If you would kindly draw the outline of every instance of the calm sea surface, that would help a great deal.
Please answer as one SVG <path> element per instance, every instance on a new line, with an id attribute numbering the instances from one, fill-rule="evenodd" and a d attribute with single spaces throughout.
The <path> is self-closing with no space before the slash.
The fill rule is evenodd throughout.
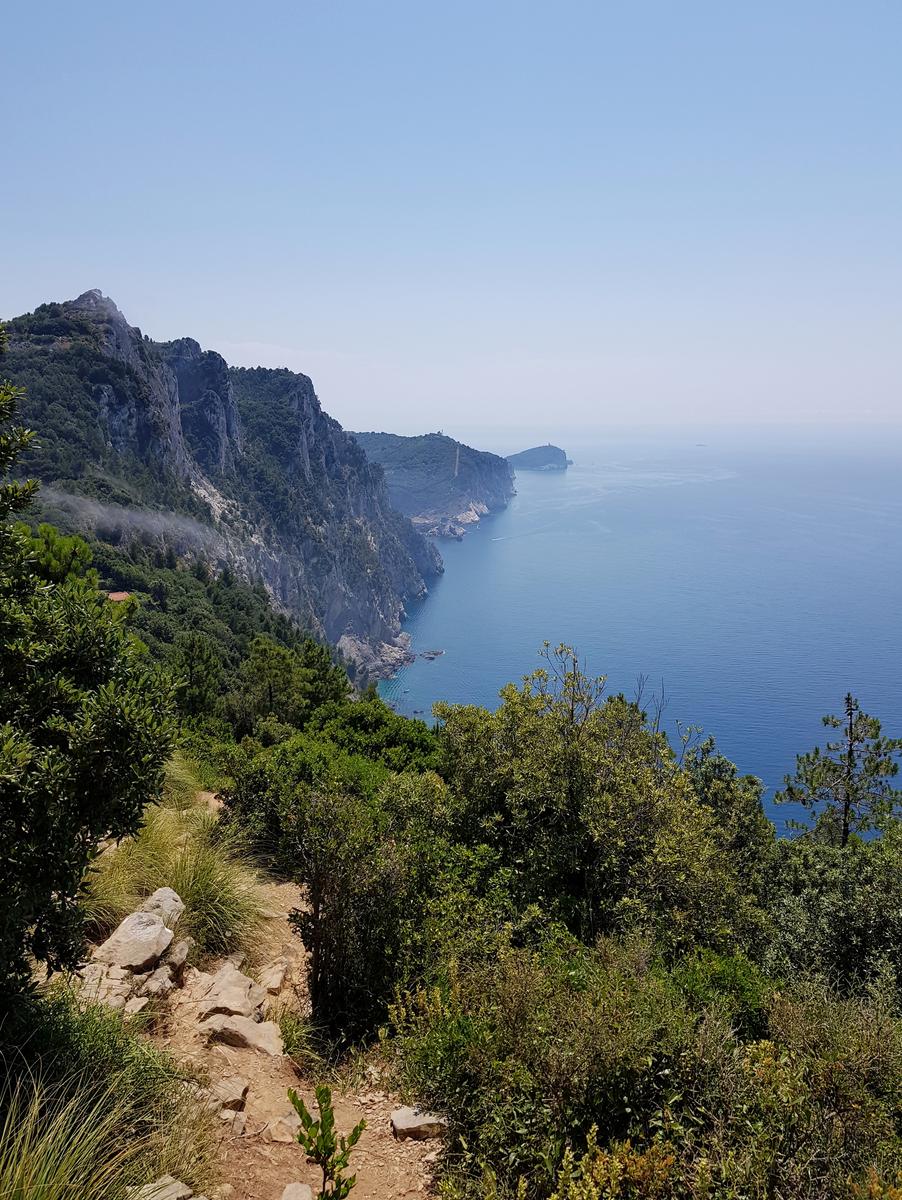
<path id="1" fill-rule="evenodd" d="M 759 775 L 772 795 L 799 752 L 823 740 L 820 714 L 839 710 L 849 689 L 889 732 L 902 735 L 902 434 L 822 433 L 814 442 L 795 432 L 745 433 L 618 438 L 596 446 L 572 438 L 563 444 L 576 463 L 565 473 L 520 473 L 514 502 L 458 543 L 442 542 L 446 571 L 426 599 L 411 608 L 406 625 L 416 651 L 444 649 L 436 661 L 419 660 L 381 687 L 382 694 L 400 713 L 429 715 L 436 699 L 495 707 L 499 688 L 538 665 L 537 650 L 545 640 L 575 645 L 593 673 L 608 675 L 608 690 L 632 692 L 640 675 L 648 676 L 648 693 L 665 689 L 664 723 L 673 736 L 677 722 L 701 724 L 743 771 Z M 507 453 L 519 446 L 483 442 L 474 443 Z M 788 813 L 768 806 L 779 828 Z"/>

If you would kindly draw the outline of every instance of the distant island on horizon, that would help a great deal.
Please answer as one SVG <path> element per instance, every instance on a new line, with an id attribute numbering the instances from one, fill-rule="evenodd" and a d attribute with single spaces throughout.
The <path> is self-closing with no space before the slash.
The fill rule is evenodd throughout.
<path id="1" fill-rule="evenodd" d="M 549 444 L 534 447 L 506 456 L 507 462 L 516 470 L 541 471 L 550 471 L 565 470 L 573 463 L 562 448 Z"/>

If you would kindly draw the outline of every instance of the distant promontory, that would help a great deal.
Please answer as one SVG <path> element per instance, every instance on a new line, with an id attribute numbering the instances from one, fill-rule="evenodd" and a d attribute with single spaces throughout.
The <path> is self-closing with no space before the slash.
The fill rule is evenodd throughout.
<path id="1" fill-rule="evenodd" d="M 411 520 L 419 531 L 428 535 L 460 539 L 483 515 L 504 508 L 514 493 L 512 464 L 497 455 L 477 450 L 440 433 L 409 437 L 381 432 L 358 432 L 353 435 L 370 461 L 382 467 L 392 505 Z"/>
<path id="2" fill-rule="evenodd" d="M 507 461 L 515 470 L 548 471 L 566 470 L 572 461 L 567 456 L 564 450 L 551 444 L 535 447 L 507 456 Z"/>

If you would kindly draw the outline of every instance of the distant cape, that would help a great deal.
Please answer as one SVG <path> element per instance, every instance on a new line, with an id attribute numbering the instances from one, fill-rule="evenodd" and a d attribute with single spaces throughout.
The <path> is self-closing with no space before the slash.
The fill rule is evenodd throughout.
<path id="1" fill-rule="evenodd" d="M 516 470 L 542 471 L 565 470 L 572 461 L 567 456 L 564 449 L 550 444 L 535 447 L 507 456 L 508 463 Z"/>

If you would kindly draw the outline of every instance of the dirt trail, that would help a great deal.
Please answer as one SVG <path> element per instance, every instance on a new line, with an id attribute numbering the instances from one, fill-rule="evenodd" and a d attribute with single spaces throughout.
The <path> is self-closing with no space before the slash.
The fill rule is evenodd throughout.
<path id="1" fill-rule="evenodd" d="M 278 1125 L 278 1119 L 293 1113 L 286 1092 L 293 1087 L 315 1112 L 314 1077 L 298 1075 L 289 1057 L 275 1058 L 251 1049 L 206 1044 L 199 1031 L 189 980 L 184 989 L 173 994 L 166 1018 L 152 1036 L 156 1042 L 212 1084 L 229 1076 L 239 1075 L 250 1083 L 243 1117 L 232 1130 L 225 1121 L 219 1150 L 223 1182 L 235 1190 L 223 1192 L 235 1200 L 280 1200 L 284 1188 L 291 1182 L 309 1183 L 315 1195 L 321 1179 L 296 1142 L 288 1140 L 292 1130 Z M 358 1087 L 332 1087 L 338 1131 L 347 1132 L 363 1117 L 368 1125 L 350 1161 L 359 1181 L 351 1196 L 356 1200 L 428 1200 L 431 1172 L 439 1147 L 439 1142 L 396 1141 L 391 1132 L 390 1114 L 400 1101 L 385 1091 L 375 1067 Z M 253 965 L 241 968 L 254 975 L 254 968 L 281 957 L 290 964 L 282 992 L 269 1001 L 269 1016 L 286 1004 L 306 1012 L 305 956 L 302 944 L 289 926 L 288 914 L 302 902 L 301 892 L 291 884 L 266 884 L 263 890 L 267 915 L 262 945 Z M 200 802 L 210 806 L 210 794 L 199 794 Z M 215 972 L 220 962 L 206 968 Z"/>

